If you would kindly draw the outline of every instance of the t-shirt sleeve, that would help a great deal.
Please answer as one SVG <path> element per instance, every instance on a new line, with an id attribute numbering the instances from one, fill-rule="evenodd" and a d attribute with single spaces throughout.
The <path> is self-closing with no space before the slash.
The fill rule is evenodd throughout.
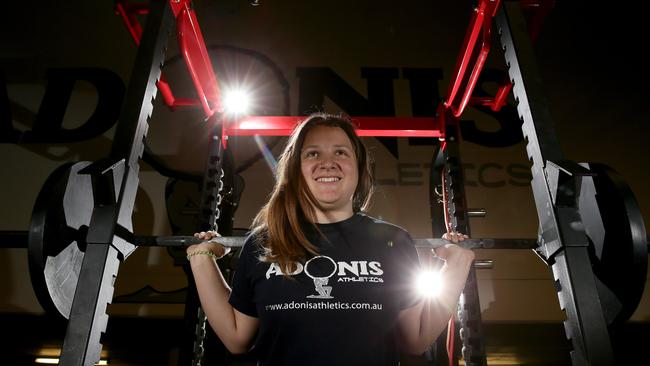
<path id="1" fill-rule="evenodd" d="M 254 294 L 253 271 L 259 262 L 257 250 L 257 245 L 250 235 L 246 240 L 244 245 L 239 254 L 239 260 L 234 274 L 231 294 L 228 302 L 237 310 L 244 314 L 254 317 L 259 317 L 254 299 Z"/>
<path id="2" fill-rule="evenodd" d="M 401 310 L 414 306 L 420 301 L 420 297 L 417 293 L 415 286 L 417 277 L 420 271 L 420 263 L 414 241 L 410 235 L 405 230 L 398 233 L 395 243 L 397 251 L 395 258 L 399 269 L 397 279 L 398 284 L 397 289 L 398 308 Z"/>

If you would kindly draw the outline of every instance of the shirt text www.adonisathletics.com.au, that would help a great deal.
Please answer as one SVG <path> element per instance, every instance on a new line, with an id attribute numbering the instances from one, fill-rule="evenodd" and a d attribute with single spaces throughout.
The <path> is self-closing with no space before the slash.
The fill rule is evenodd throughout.
<path id="1" fill-rule="evenodd" d="M 265 306 L 265 310 L 269 311 L 282 310 L 382 310 L 384 304 L 368 303 L 359 303 L 337 302 L 299 302 L 293 301 L 288 303 L 270 304 Z"/>

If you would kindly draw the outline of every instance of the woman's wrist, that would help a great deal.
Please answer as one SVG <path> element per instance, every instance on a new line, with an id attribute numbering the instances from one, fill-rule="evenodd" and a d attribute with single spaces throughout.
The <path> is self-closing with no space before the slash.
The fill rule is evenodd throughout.
<path id="1" fill-rule="evenodd" d="M 209 257 L 213 259 L 213 260 L 217 260 L 220 258 L 211 251 L 207 249 L 195 249 L 197 250 L 188 251 L 186 256 L 189 261 L 192 257 Z"/>

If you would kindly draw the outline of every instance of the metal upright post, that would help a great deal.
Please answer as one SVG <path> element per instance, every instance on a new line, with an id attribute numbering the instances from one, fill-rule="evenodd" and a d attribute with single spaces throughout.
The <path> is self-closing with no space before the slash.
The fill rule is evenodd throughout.
<path id="1" fill-rule="evenodd" d="M 446 146 L 444 154 L 445 160 L 445 185 L 444 189 L 447 193 L 447 214 L 450 221 L 447 229 L 471 235 L 464 185 L 464 178 L 460 154 L 459 137 L 457 121 L 446 127 Z M 482 335 L 481 312 L 475 267 L 471 266 L 466 284 L 459 300 L 458 311 L 458 319 L 461 329 L 462 354 L 466 366 L 486 366 L 486 354 Z"/>
<path id="2" fill-rule="evenodd" d="M 106 308 L 112 299 L 114 282 L 118 272 L 120 260 L 134 250 L 134 245 L 116 235 L 116 228 L 120 227 L 130 231 L 132 227 L 131 219 L 139 180 L 139 168 L 138 161 L 142 154 L 148 123 L 153 107 L 152 103 L 156 93 L 155 83 L 159 77 L 168 37 L 174 19 L 169 4 L 157 2 L 148 16 L 142 42 L 137 54 L 134 67 L 112 147 L 110 158 L 90 165 L 80 174 L 90 174 L 93 180 L 93 196 L 95 204 L 86 239 L 87 244 L 73 302 L 66 334 L 61 353 L 60 365 L 71 366 L 91 366 L 98 362 L 102 346 L 100 342 L 101 334 L 105 331 L 108 319 Z"/>
<path id="3" fill-rule="evenodd" d="M 523 121 L 522 130 L 527 142 L 526 148 L 532 164 L 532 186 L 540 227 L 538 251 L 550 266 L 554 275 L 560 304 L 566 314 L 565 331 L 573 346 L 571 357 L 574 365 L 614 365 L 614 359 L 606 321 L 602 311 L 588 249 L 588 241 L 577 205 L 581 178 L 592 173 L 577 164 L 564 159 L 554 129 L 547 101 L 543 91 L 524 17 L 518 3 L 506 1 L 497 14 L 496 20 L 510 78 L 514 86 L 513 91 L 520 117 Z"/>

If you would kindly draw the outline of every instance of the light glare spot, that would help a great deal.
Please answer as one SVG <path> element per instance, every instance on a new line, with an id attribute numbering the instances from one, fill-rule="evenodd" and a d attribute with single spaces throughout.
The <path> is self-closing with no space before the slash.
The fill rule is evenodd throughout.
<path id="1" fill-rule="evenodd" d="M 425 270 L 420 273 L 417 278 L 416 283 L 416 289 L 420 296 L 428 298 L 433 298 L 437 297 L 440 293 L 442 289 L 442 277 L 439 271 L 435 271 Z"/>
<path id="2" fill-rule="evenodd" d="M 236 115 L 240 115 L 247 114 L 249 110 L 250 104 L 250 97 L 248 93 L 242 90 L 230 90 L 224 94 L 224 108 L 227 113 Z"/>

